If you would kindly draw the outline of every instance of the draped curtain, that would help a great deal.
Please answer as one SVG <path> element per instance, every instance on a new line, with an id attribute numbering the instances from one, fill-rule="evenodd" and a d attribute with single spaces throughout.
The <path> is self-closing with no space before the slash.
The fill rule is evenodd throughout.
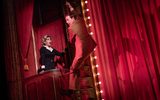
<path id="1" fill-rule="evenodd" d="M 19 48 L 21 55 L 21 64 L 22 68 L 25 66 L 23 65 L 28 65 L 29 69 L 29 71 L 25 71 L 23 72 L 24 76 L 24 78 L 32 76 L 36 74 L 37 72 L 36 73 L 35 57 L 34 53 L 33 42 L 35 42 L 36 48 L 38 67 L 40 66 L 39 63 L 39 50 L 42 45 L 41 42 L 42 37 L 46 34 L 51 35 L 53 39 L 53 44 L 52 42 L 53 47 L 59 51 L 62 51 L 65 47 L 64 32 L 62 19 L 60 18 L 55 21 L 49 22 L 48 24 L 33 28 L 33 13 L 35 13 L 34 10 L 34 0 L 14 0 L 14 4 L 16 16 L 16 22 L 18 35 L 19 47 L 21 48 Z M 35 41 L 33 41 L 32 34 L 33 30 L 34 31 Z M 51 12 L 47 11 L 52 15 L 55 12 L 54 10 Z M 37 16 L 37 20 L 39 17 L 40 16 Z M 23 70 L 25 69 L 21 69 Z"/>
<path id="2" fill-rule="evenodd" d="M 34 0 L 14 0 L 15 11 L 16 15 L 16 22 L 18 35 L 19 41 L 20 49 L 22 60 L 23 61 L 25 61 L 26 60 L 28 56 L 30 43 L 32 38 L 31 36 L 32 28 L 32 24 L 33 8 Z"/>
<path id="3" fill-rule="evenodd" d="M 90 12 L 93 35 L 98 45 L 97 46 L 95 53 L 97 57 L 97 64 L 99 65 L 98 70 L 100 74 L 99 78 L 102 83 L 100 88 L 103 90 L 102 97 L 106 100 L 159 100 L 160 98 L 160 44 L 160 0 L 88 0 L 88 7 L 90 10 Z"/>
<path id="4" fill-rule="evenodd" d="M 52 40 L 52 44 L 51 42 L 52 47 L 60 52 L 62 52 L 64 50 L 65 46 L 65 39 L 64 35 L 63 22 L 61 18 L 57 19 L 56 21 L 52 22 L 51 22 L 48 24 L 38 27 L 34 28 L 35 32 L 36 42 L 35 40 L 36 44 L 37 52 L 38 60 L 40 56 L 40 49 L 42 46 L 42 39 L 44 35 L 50 35 Z"/>

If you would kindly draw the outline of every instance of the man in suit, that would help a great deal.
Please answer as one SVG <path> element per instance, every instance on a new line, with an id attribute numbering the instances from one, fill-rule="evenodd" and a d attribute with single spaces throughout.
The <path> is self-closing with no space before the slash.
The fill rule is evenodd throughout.
<path id="1" fill-rule="evenodd" d="M 69 84 L 69 89 L 64 91 L 64 94 L 69 95 L 73 94 L 77 89 L 77 73 L 81 66 L 82 68 L 83 64 L 85 61 L 94 50 L 94 49 L 97 45 L 93 38 L 89 34 L 87 30 L 85 22 L 82 16 L 78 14 L 80 13 L 74 9 L 70 4 L 71 3 L 67 2 L 65 3 L 69 6 L 70 12 L 70 13 L 65 15 L 65 19 L 67 24 L 68 24 L 69 41 L 71 44 L 75 44 L 75 52 L 72 63 L 70 67 Z M 72 41 L 73 40 L 75 41 Z M 75 43 L 72 43 L 73 42 Z"/>

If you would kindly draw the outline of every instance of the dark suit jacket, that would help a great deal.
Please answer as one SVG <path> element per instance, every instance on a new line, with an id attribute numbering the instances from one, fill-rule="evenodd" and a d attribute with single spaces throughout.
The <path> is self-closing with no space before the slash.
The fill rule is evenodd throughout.
<path id="1" fill-rule="evenodd" d="M 53 49 L 52 53 L 50 50 L 46 49 L 46 47 L 41 47 L 40 52 L 40 63 L 41 65 L 45 65 L 45 69 L 47 70 L 50 69 L 54 69 L 55 67 L 54 57 L 57 55 L 58 56 L 63 56 L 64 53 L 62 52 L 58 52 L 57 50 Z"/>

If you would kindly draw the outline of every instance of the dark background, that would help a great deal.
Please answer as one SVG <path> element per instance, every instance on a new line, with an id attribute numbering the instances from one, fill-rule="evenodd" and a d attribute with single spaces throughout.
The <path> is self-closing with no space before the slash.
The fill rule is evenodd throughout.
<path id="1" fill-rule="evenodd" d="M 5 13 L 4 8 L 5 8 L 4 5 L 4 0 L 1 0 L 0 3 L 0 14 L 1 12 L 0 21 L 0 38 L 1 36 L 0 41 L 0 48 L 1 46 L 0 51 L 0 95 L 1 99 L 4 98 L 6 99 L 4 100 L 8 100 L 7 97 L 8 99 L 7 92 L 8 92 L 7 89 L 8 91 L 7 87 L 7 83 L 6 76 L 5 71 L 6 73 L 5 69 L 6 71 L 5 67 L 4 56 L 5 55 L 4 52 L 5 41 L 4 36 L 5 38 L 4 23 L 4 16 L 5 18 L 4 13 Z"/>

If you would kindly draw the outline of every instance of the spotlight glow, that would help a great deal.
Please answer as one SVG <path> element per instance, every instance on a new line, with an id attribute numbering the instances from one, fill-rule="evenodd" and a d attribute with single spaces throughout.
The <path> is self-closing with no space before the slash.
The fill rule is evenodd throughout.
<path id="1" fill-rule="evenodd" d="M 98 84 L 101 84 L 101 82 L 98 82 Z"/>
<path id="2" fill-rule="evenodd" d="M 101 93 L 103 93 L 102 89 L 100 92 Z"/>
<path id="3" fill-rule="evenodd" d="M 87 2 L 89 1 L 85 1 L 85 4 L 89 3 Z"/>
<path id="4" fill-rule="evenodd" d="M 89 26 L 92 26 L 90 23 Z"/>
<path id="5" fill-rule="evenodd" d="M 94 59 L 97 59 L 97 56 L 95 56 Z"/>
<path id="6" fill-rule="evenodd" d="M 86 9 L 86 11 L 89 11 L 89 9 Z"/>
<path id="7" fill-rule="evenodd" d="M 90 35 L 93 35 L 93 32 L 90 32 Z"/>

